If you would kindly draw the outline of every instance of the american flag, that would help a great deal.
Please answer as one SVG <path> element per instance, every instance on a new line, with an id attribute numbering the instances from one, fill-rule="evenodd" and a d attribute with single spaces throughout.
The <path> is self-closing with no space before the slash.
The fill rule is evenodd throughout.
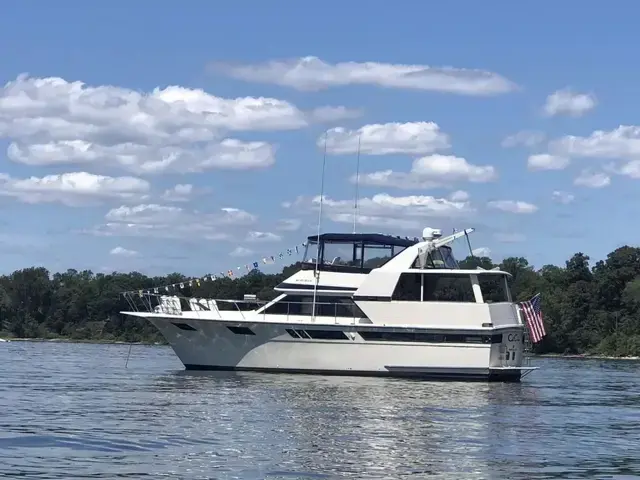
<path id="1" fill-rule="evenodd" d="M 541 303 L 540 294 L 538 293 L 528 301 L 520 302 L 520 307 L 524 315 L 525 321 L 528 327 L 531 339 L 533 343 L 539 343 L 546 334 L 541 311 Z"/>

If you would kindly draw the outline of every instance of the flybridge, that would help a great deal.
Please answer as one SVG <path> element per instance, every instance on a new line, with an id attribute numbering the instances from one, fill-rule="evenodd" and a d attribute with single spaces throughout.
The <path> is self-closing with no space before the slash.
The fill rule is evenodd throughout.
<path id="1" fill-rule="evenodd" d="M 380 267 L 405 249 L 413 246 L 420 242 L 419 238 L 412 239 L 375 233 L 326 233 L 319 235 L 309 236 L 302 264 L 302 270 L 315 269 L 317 264 L 318 270 L 338 272 L 354 272 L 367 273 L 373 268 Z"/>
<path id="2" fill-rule="evenodd" d="M 368 273 L 373 269 L 383 266 L 407 249 L 420 244 L 418 260 L 412 268 L 438 268 L 455 269 L 459 268 L 449 245 L 453 241 L 474 231 L 474 229 L 461 230 L 443 238 L 441 230 L 427 227 L 422 231 L 422 239 L 402 237 L 375 233 L 326 233 L 319 235 L 309 236 L 302 264 L 302 270 L 313 270 L 348 273 Z"/>
<path id="3" fill-rule="evenodd" d="M 412 239 L 408 237 L 403 237 L 377 233 L 325 233 L 318 235 L 313 235 L 308 237 L 308 243 L 327 242 L 362 242 L 374 244 L 402 246 L 406 247 L 414 245 L 420 242 L 420 239 L 416 237 Z"/>

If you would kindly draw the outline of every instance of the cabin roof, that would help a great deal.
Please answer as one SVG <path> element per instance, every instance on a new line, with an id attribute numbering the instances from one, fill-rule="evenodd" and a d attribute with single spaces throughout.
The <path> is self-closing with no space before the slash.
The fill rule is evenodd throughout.
<path id="1" fill-rule="evenodd" d="M 414 268 L 402 270 L 402 273 L 413 273 L 420 274 L 422 273 L 432 275 L 504 275 L 512 277 L 511 273 L 501 270 L 468 269 L 457 269 L 435 268 L 427 268 L 425 269 Z"/>
<path id="2" fill-rule="evenodd" d="M 316 242 L 319 237 L 321 242 L 336 242 L 353 243 L 364 242 L 369 244 L 373 244 L 409 247 L 419 243 L 419 239 L 411 239 L 395 236 L 376 233 L 324 233 L 319 236 L 317 235 L 308 236 L 308 242 Z"/>

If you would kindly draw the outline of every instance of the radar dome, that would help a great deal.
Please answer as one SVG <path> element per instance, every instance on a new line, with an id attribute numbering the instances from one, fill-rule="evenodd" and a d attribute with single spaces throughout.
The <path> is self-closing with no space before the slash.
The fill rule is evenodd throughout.
<path id="1" fill-rule="evenodd" d="M 433 238 L 438 238 L 442 236 L 442 233 L 440 229 L 436 229 L 428 227 L 427 227 L 423 229 L 423 231 L 422 236 L 425 241 L 435 239 Z"/>

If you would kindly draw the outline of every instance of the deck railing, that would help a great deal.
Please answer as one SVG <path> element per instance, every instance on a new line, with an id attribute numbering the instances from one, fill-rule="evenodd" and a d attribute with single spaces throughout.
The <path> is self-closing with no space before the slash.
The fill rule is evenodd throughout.
<path id="1" fill-rule="evenodd" d="M 288 301 L 284 300 L 279 302 L 268 309 L 263 309 L 260 313 L 264 320 L 267 315 L 280 315 L 285 316 L 287 322 L 295 322 L 296 317 L 311 317 L 325 321 L 333 319 L 334 324 L 346 324 L 371 323 L 363 312 L 352 302 L 328 302 L 318 301 L 314 302 L 306 301 Z M 365 322 L 361 322 L 364 318 Z"/>
<path id="2" fill-rule="evenodd" d="M 209 312 L 214 312 L 216 317 L 223 316 L 225 311 L 234 311 L 239 312 L 242 319 L 246 319 L 245 314 L 250 313 L 261 316 L 264 321 L 267 315 L 276 315 L 285 316 L 287 322 L 295 323 L 296 317 L 312 317 L 314 310 L 314 302 L 306 301 L 291 301 L 283 300 L 278 302 L 268 309 L 263 308 L 271 302 L 257 299 L 244 300 L 199 298 L 174 295 L 164 295 L 153 293 L 126 292 L 122 294 L 133 312 L 162 313 L 172 315 L 182 315 L 186 312 L 192 312 L 204 318 L 216 318 L 204 313 Z M 355 324 L 367 318 L 354 303 L 315 301 L 315 318 L 325 320 L 332 319 L 335 324 Z"/>

